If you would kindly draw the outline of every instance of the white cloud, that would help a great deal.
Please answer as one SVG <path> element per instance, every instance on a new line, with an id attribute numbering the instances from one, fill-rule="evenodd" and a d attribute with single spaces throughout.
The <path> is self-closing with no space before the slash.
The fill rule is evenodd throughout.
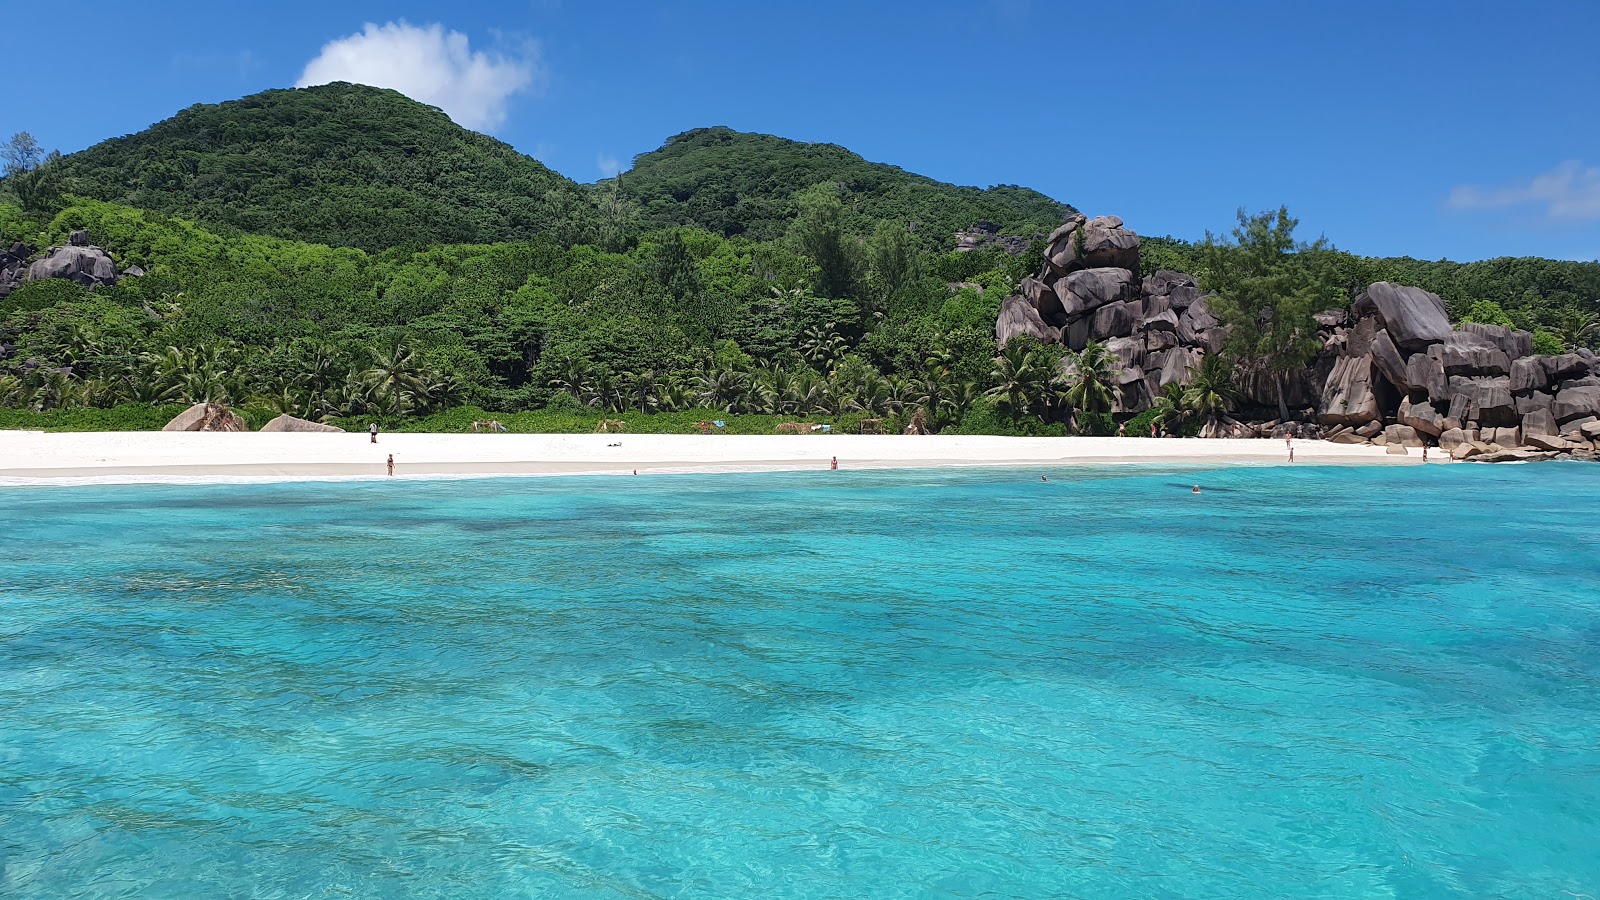
<path id="1" fill-rule="evenodd" d="M 1449 206 L 1459 209 L 1498 209 L 1527 206 L 1541 208 L 1549 220 L 1571 222 L 1600 219 L 1600 167 L 1585 166 L 1580 160 L 1569 160 L 1527 182 L 1491 188 L 1466 185 L 1453 188 L 1448 199 Z"/>
<path id="2" fill-rule="evenodd" d="M 602 153 L 596 158 L 596 164 L 603 177 L 608 178 L 615 176 L 621 171 L 621 166 L 618 160 L 614 155 Z"/>
<path id="3" fill-rule="evenodd" d="M 526 48 L 523 56 L 514 57 L 495 52 L 473 51 L 466 36 L 438 25 L 414 26 L 403 21 L 381 24 L 367 23 L 361 32 L 330 41 L 306 67 L 296 86 L 301 87 L 344 81 L 394 89 L 416 100 L 439 107 L 461 126 L 488 131 L 504 123 L 509 96 L 537 86 L 541 73 L 535 48 Z"/>

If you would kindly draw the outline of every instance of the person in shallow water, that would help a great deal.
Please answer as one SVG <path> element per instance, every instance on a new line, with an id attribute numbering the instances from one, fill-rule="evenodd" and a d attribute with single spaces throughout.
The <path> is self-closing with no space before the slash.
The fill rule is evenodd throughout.
<path id="1" fill-rule="evenodd" d="M 392 454 L 389 454 L 387 460 L 387 472 L 389 476 L 393 476 L 395 463 Z"/>
<path id="2" fill-rule="evenodd" d="M 833 470 L 838 470 L 838 461 L 835 455 L 831 460 L 830 468 Z"/>
<path id="3" fill-rule="evenodd" d="M 1192 489 L 1192 494 L 1201 494 L 1201 489 L 1199 485 L 1194 485 Z"/>

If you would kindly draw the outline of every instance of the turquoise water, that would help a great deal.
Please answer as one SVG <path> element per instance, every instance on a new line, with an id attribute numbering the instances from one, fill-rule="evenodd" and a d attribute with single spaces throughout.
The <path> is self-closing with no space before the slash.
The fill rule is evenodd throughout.
<path id="1" fill-rule="evenodd" d="M 1188 474 L 1125 470 L 916 472 L 0 489 L 0 897 L 1554 897 L 1600 893 L 1600 465 L 1517 467 L 1267 468 Z"/>

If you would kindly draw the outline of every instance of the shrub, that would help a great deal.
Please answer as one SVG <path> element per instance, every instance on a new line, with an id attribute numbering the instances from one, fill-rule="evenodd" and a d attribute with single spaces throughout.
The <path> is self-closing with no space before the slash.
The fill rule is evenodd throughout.
<path id="1" fill-rule="evenodd" d="M 999 407 L 990 398 L 981 398 L 972 404 L 955 429 L 951 433 L 966 435 L 1034 436 L 1065 436 L 1065 426 L 1059 423 L 1048 425 L 1036 417 L 1015 415 Z"/>
<path id="2" fill-rule="evenodd" d="M 1078 430 L 1080 434 L 1103 436 L 1114 433 L 1116 426 L 1113 415 L 1108 412 L 1080 412 L 1077 416 Z"/>
<path id="3" fill-rule="evenodd" d="M 1534 353 L 1540 355 L 1557 355 L 1565 352 L 1565 348 L 1561 340 L 1551 332 L 1541 329 L 1534 332 L 1532 340 L 1532 348 Z"/>
<path id="4" fill-rule="evenodd" d="M 62 279 L 49 278 L 24 283 L 0 303 L 0 319 L 20 311 L 39 311 L 84 298 L 88 293 L 88 289 L 74 282 Z"/>

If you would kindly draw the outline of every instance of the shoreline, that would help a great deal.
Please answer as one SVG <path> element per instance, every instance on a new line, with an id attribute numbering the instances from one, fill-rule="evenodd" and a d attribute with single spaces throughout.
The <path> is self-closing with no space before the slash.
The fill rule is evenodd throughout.
<path id="1" fill-rule="evenodd" d="M 583 475 L 676 474 L 827 470 L 836 456 L 841 470 L 976 467 L 1109 466 L 1143 464 L 1214 466 L 1422 464 L 1418 450 L 1400 457 L 1380 447 L 1295 441 L 1296 463 L 1289 463 L 1283 442 L 1266 439 L 844 435 L 474 434 L 395 433 L 381 435 L 375 446 L 364 433 L 0 432 L 0 485 L 339 480 L 387 479 L 386 460 L 393 453 L 399 478 L 450 478 Z M 1429 464 L 1450 462 L 1447 455 L 1438 454 Z"/>

